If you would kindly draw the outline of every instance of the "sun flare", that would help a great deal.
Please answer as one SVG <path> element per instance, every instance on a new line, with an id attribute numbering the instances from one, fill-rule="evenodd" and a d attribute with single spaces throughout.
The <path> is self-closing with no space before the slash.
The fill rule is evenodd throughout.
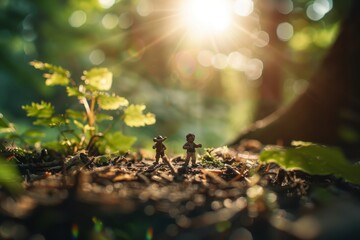
<path id="1" fill-rule="evenodd" d="M 211 34 L 223 32 L 228 29 L 231 24 L 232 13 L 231 8 L 230 2 L 226 0 L 189 0 L 184 3 L 182 14 L 183 21 L 186 28 L 195 33 L 202 33 L 206 32 Z"/>

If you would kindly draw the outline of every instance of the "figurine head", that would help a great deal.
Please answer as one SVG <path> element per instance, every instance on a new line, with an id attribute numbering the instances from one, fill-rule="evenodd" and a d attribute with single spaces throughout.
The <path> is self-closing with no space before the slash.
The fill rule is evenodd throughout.
<path id="1" fill-rule="evenodd" d="M 160 135 L 154 138 L 153 139 L 154 142 L 162 142 L 166 140 L 167 138 L 168 137 L 164 137 Z"/>
<path id="2" fill-rule="evenodd" d="M 190 133 L 186 135 L 186 140 L 189 142 L 193 142 L 195 139 L 195 135 L 191 133 Z"/>

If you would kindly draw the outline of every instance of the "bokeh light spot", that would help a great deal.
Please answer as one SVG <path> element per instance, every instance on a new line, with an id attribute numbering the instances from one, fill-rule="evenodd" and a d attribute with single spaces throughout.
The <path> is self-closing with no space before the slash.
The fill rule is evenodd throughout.
<path id="1" fill-rule="evenodd" d="M 90 53 L 89 58 L 90 62 L 95 65 L 98 65 L 104 62 L 105 58 L 105 55 L 103 51 L 99 49 L 95 49 L 97 50 L 94 50 Z"/>
<path id="2" fill-rule="evenodd" d="M 200 51 L 197 57 L 198 62 L 203 66 L 206 67 L 210 67 L 212 64 L 211 60 L 213 56 L 213 53 L 212 52 L 207 50 L 202 50 L 204 51 Z"/>
<path id="3" fill-rule="evenodd" d="M 81 10 L 77 10 L 72 13 L 68 20 L 69 24 L 73 27 L 81 27 L 86 22 L 87 16 L 85 12 Z"/>
<path id="4" fill-rule="evenodd" d="M 139 15 L 144 17 L 150 15 L 153 11 L 153 5 L 151 1 L 149 0 L 140 0 L 137 6 L 137 11 Z"/>
<path id="5" fill-rule="evenodd" d="M 259 31 L 256 35 L 257 35 L 255 41 L 254 40 L 254 45 L 258 47 L 264 47 L 268 45 L 269 41 L 269 34 L 267 32 L 263 31 Z"/>
<path id="6" fill-rule="evenodd" d="M 323 16 L 327 13 L 332 9 L 332 0 L 316 0 L 313 4 L 313 8 L 315 12 L 316 12 L 320 15 L 324 15 Z"/>
<path id="7" fill-rule="evenodd" d="M 119 18 L 119 23 L 118 23 L 120 28 L 123 29 L 127 29 L 133 24 L 133 20 L 130 14 L 128 13 L 122 13 Z"/>
<path id="8" fill-rule="evenodd" d="M 248 188 L 246 192 L 248 197 L 252 199 L 257 198 L 263 195 L 264 191 L 263 187 L 262 187 L 258 185 L 254 185 L 253 187 L 249 188 Z"/>
<path id="9" fill-rule="evenodd" d="M 227 65 L 227 57 L 226 55 L 221 53 L 219 53 L 215 54 L 212 58 L 212 63 L 213 67 L 217 68 L 218 69 L 225 69 Z"/>
<path id="10" fill-rule="evenodd" d="M 286 22 L 285 22 L 278 24 L 276 32 L 279 39 L 283 41 L 287 41 L 291 39 L 293 37 L 294 31 L 293 27 L 290 23 Z"/>
<path id="11" fill-rule="evenodd" d="M 115 0 L 98 0 L 98 1 L 102 8 L 103 7 L 105 9 L 107 9 L 113 6 L 115 2 Z"/>
<path id="12" fill-rule="evenodd" d="M 254 58 L 255 59 L 250 59 L 247 64 L 247 68 L 245 71 L 246 76 L 251 80 L 255 80 L 259 79 L 262 75 L 263 67 L 263 63 L 260 59 Z"/>
<path id="13" fill-rule="evenodd" d="M 254 8 L 254 4 L 252 0 L 236 0 L 235 4 L 234 5 L 234 11 L 237 15 L 242 16 L 247 16 L 251 14 L 253 12 Z"/>
<path id="14" fill-rule="evenodd" d="M 107 13 L 102 19 L 102 24 L 104 27 L 104 28 L 108 29 L 112 29 L 116 27 L 119 22 L 119 19 L 117 15 L 109 13 Z"/>
<path id="15" fill-rule="evenodd" d="M 289 14 L 292 10 L 293 12 L 294 7 L 293 2 L 292 0 L 282 0 L 284 1 L 280 1 L 276 6 L 278 11 L 283 14 Z"/>
<path id="16" fill-rule="evenodd" d="M 246 70 L 246 66 L 245 62 L 249 59 L 239 52 L 235 51 L 237 52 L 231 52 L 228 58 L 228 62 L 231 68 L 235 69 L 239 71 L 244 71 Z"/>
<path id="17" fill-rule="evenodd" d="M 310 19 L 314 21 L 318 21 L 323 18 L 325 14 L 321 10 L 320 12 L 316 10 L 315 11 L 314 4 L 310 4 L 306 9 L 306 16 Z"/>

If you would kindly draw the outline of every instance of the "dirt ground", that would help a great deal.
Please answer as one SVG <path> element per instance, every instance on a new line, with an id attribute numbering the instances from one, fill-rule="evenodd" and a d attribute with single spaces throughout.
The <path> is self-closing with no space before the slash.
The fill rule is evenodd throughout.
<path id="1" fill-rule="evenodd" d="M 210 150 L 198 160 L 198 166 L 183 168 L 184 160 L 180 156 L 169 157 L 169 161 L 163 161 L 156 166 L 153 159 L 144 157 L 140 152 L 111 157 L 99 156 L 89 156 L 84 152 L 62 159 L 54 156 L 46 160 L 17 164 L 24 179 L 23 183 L 24 191 L 16 196 L 2 188 L 0 192 L 0 239 L 185 239 L 228 239 L 232 240 L 269 239 L 360 239 L 360 186 L 347 183 L 330 175 L 326 176 L 312 176 L 300 171 L 286 171 L 273 164 L 259 164 L 258 159 L 259 155 L 257 149 L 231 149 L 220 148 Z"/>

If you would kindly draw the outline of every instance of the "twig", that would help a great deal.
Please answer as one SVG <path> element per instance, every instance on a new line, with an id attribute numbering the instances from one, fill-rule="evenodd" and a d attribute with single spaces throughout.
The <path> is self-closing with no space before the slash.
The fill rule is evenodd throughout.
<path id="1" fill-rule="evenodd" d="M 124 155 L 116 157 L 113 161 L 113 165 L 115 165 L 121 161 L 127 160 L 126 159 L 126 158 L 129 154 L 129 152 L 126 152 Z"/>
<path id="2" fill-rule="evenodd" d="M 153 165 L 151 166 L 147 169 L 146 168 L 145 172 L 150 173 L 154 171 L 162 165 Z"/>
<path id="3" fill-rule="evenodd" d="M 50 167 L 54 166 L 61 165 L 61 161 L 59 160 L 55 160 L 55 161 L 40 163 L 36 163 L 22 164 L 18 164 L 19 169 L 20 168 L 25 168 L 23 169 L 30 168 L 43 168 Z"/>
<path id="4" fill-rule="evenodd" d="M 136 176 L 141 179 L 142 179 L 148 186 L 151 182 L 147 176 L 141 173 L 137 173 Z"/>
<path id="5" fill-rule="evenodd" d="M 219 185 L 224 187 L 228 185 L 227 182 L 217 175 L 207 170 L 202 170 L 203 173 L 219 184 Z"/>
<path id="6" fill-rule="evenodd" d="M 228 170 L 237 175 L 240 175 L 241 174 L 238 170 L 234 168 L 230 165 L 227 164 L 225 165 L 227 169 Z"/>
<path id="7" fill-rule="evenodd" d="M 168 159 L 166 155 L 165 157 L 164 155 L 163 160 L 169 167 L 172 173 L 172 174 L 176 176 L 177 175 L 177 171 Z"/>

